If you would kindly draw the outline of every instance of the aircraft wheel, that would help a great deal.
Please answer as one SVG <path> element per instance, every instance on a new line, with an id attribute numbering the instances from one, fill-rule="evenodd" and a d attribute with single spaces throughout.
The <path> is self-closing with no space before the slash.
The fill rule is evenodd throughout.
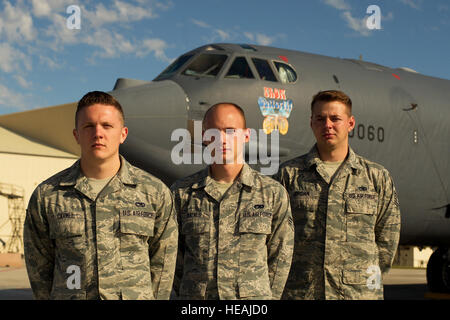
<path id="1" fill-rule="evenodd" d="M 427 269 L 427 279 L 428 287 L 431 292 L 435 292 L 450 293 L 450 256 L 448 248 L 438 248 L 431 256 L 428 262 Z"/>

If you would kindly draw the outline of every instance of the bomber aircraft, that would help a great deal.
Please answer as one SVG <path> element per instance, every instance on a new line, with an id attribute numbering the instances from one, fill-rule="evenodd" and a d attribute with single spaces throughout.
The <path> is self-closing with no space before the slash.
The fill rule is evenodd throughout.
<path id="1" fill-rule="evenodd" d="M 120 151 L 128 160 L 158 177 L 169 185 L 178 178 L 188 175 L 204 167 L 195 155 L 201 151 L 201 128 L 198 124 L 207 108 L 218 102 L 231 102 L 240 105 L 245 110 L 248 127 L 255 130 L 247 150 L 247 158 L 254 167 L 263 169 L 307 152 L 315 142 L 310 127 L 310 103 L 312 96 L 320 90 L 339 89 L 351 96 L 356 124 L 349 143 L 356 152 L 383 165 L 392 174 L 398 193 L 402 216 L 400 245 L 431 246 L 436 248 L 427 265 L 427 278 L 430 291 L 450 293 L 450 81 L 420 74 L 408 67 L 392 68 L 360 60 L 331 57 L 258 45 L 217 43 L 203 46 L 181 55 L 152 81 L 121 78 L 117 80 L 111 94 L 119 100 L 124 109 L 129 135 Z M 79 149 L 72 135 L 76 102 L 0 116 L 0 126 L 36 141 L 78 155 Z M 186 145 L 181 136 L 173 135 L 178 128 L 190 133 L 192 157 L 180 158 L 175 151 Z M 278 148 L 273 145 L 272 136 L 280 137 Z"/>

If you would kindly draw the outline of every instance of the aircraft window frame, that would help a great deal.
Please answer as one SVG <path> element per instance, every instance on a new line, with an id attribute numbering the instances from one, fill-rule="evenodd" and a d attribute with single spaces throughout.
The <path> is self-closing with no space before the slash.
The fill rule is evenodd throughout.
<path id="1" fill-rule="evenodd" d="M 186 63 L 192 59 L 195 55 L 194 53 L 189 53 L 191 54 L 184 54 L 179 57 L 173 62 L 156 77 L 155 80 L 158 80 L 167 78 L 177 73 Z M 184 61 L 181 64 L 180 61 Z"/>
<path id="2" fill-rule="evenodd" d="M 275 82 L 279 82 L 275 73 L 269 61 L 265 59 L 256 57 L 253 57 L 249 60 L 251 60 L 259 76 L 260 80 L 265 81 Z M 267 70 L 269 70 L 273 78 L 273 80 L 265 78 L 265 75 L 260 72 L 260 68 L 259 67 L 255 61 L 256 60 L 258 60 L 266 63 Z"/>
<path id="3" fill-rule="evenodd" d="M 257 50 L 257 49 L 250 45 L 246 44 L 239 44 L 240 47 L 246 51 L 252 52 L 256 52 Z"/>
<path id="4" fill-rule="evenodd" d="M 228 59 L 228 55 L 223 53 L 202 52 L 195 57 L 181 73 L 181 75 L 197 77 L 217 77 L 220 73 Z M 206 63 L 204 67 L 201 60 L 200 62 L 199 59 L 203 59 L 207 56 L 217 58 L 219 60 L 213 60 Z M 203 71 L 189 70 L 191 66 L 196 63 L 205 68 Z"/>
<path id="5" fill-rule="evenodd" d="M 293 66 L 287 63 L 280 61 L 273 60 L 272 62 L 273 62 L 276 72 L 277 70 L 279 81 L 283 84 L 294 84 L 298 81 L 299 77 L 297 72 Z M 287 78 L 287 82 L 283 77 L 278 66 L 279 65 L 287 66 L 288 68 L 286 69 L 290 69 L 292 70 L 294 75 L 295 75 L 295 79 L 292 81 L 288 79 Z"/>
<path id="6" fill-rule="evenodd" d="M 253 70 L 252 69 L 251 65 L 247 59 L 247 57 L 243 55 L 237 55 L 239 56 L 235 56 L 224 76 L 224 79 L 242 79 L 255 80 L 256 78 Z M 234 65 L 238 59 L 243 59 L 247 65 L 248 69 L 249 74 L 250 72 L 251 77 L 244 76 L 242 77 L 238 75 L 232 75 L 230 76 L 229 74 L 232 69 Z"/>
<path id="7" fill-rule="evenodd" d="M 213 51 L 215 50 L 220 51 L 224 51 L 226 50 L 221 47 L 217 45 L 213 44 L 212 45 L 208 45 L 205 49 L 205 51 Z"/>

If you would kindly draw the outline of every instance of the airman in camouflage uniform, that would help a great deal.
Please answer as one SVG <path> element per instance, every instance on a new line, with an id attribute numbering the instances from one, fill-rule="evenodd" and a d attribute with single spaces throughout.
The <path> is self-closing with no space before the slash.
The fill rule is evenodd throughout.
<path id="1" fill-rule="evenodd" d="M 94 141 L 98 143 L 91 148 L 86 147 L 93 143 L 82 144 L 82 158 L 69 168 L 58 173 L 42 183 L 36 188 L 29 202 L 24 228 L 24 239 L 26 266 L 35 299 L 168 299 L 171 292 L 176 259 L 178 232 L 172 198 L 170 191 L 160 180 L 128 163 L 118 152 L 118 141 L 112 142 L 111 135 L 97 128 Z M 99 159 L 105 155 L 112 155 L 111 159 L 117 159 L 119 168 L 101 191 L 97 192 L 85 174 L 92 165 L 83 167 L 82 160 L 94 155 Z M 111 108 L 110 104 L 100 100 L 96 106 L 85 106 L 85 116 L 94 108 L 102 112 Z M 101 126 L 109 127 L 116 124 L 101 112 Z M 77 127 L 80 132 L 85 129 L 83 124 Z M 85 123 L 93 124 L 94 120 Z M 104 97 L 108 94 L 100 93 Z M 118 118 L 114 112 L 114 119 Z"/>
<path id="2" fill-rule="evenodd" d="M 286 190 L 277 182 L 260 174 L 244 163 L 237 167 L 237 176 L 231 180 L 229 188 L 225 192 L 214 178 L 214 164 L 186 178 L 179 180 L 171 187 L 178 216 L 179 230 L 179 248 L 176 278 L 180 282 L 173 286 L 180 299 L 280 299 L 291 266 L 294 233 L 289 201 Z M 235 128 L 234 123 L 223 119 L 236 113 L 235 105 L 219 104 L 214 111 L 216 118 L 222 120 L 225 128 Z M 239 123 L 238 127 L 245 127 Z"/>
<path id="3" fill-rule="evenodd" d="M 358 156 L 347 144 L 343 154 L 345 158 L 333 175 L 327 167 L 329 163 L 323 160 L 327 143 L 332 146 L 341 133 L 336 123 L 342 120 L 343 115 L 333 109 L 329 114 L 322 114 L 318 121 L 331 121 L 325 127 L 325 132 L 317 129 L 320 125 L 312 124 L 318 142 L 307 154 L 283 163 L 275 178 L 285 186 L 289 193 L 295 228 L 295 246 L 292 266 L 282 299 L 383 299 L 383 288 L 380 277 L 390 269 L 398 245 L 400 229 L 400 214 L 398 201 L 393 181 L 388 171 L 380 165 Z M 339 92 L 322 92 L 315 102 L 315 111 L 326 110 L 323 106 L 331 102 L 341 103 L 335 97 Z M 322 143 L 322 153 L 318 143 Z M 348 127 L 354 128 L 354 123 Z"/>

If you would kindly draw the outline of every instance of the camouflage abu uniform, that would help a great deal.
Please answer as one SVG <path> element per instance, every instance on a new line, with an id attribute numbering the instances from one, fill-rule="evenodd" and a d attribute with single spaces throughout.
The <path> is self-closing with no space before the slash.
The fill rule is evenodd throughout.
<path id="1" fill-rule="evenodd" d="M 193 175 L 178 181 L 171 187 L 178 214 L 178 220 L 180 229 L 179 252 L 176 276 L 181 282 L 179 287 L 175 286 L 181 299 L 280 299 L 289 271 L 292 257 L 294 233 L 289 201 L 286 190 L 278 183 L 269 177 L 263 176 L 244 163 L 241 173 L 220 201 L 220 193 L 215 188 L 207 168 Z"/>
<path id="2" fill-rule="evenodd" d="M 331 184 L 315 145 L 309 153 L 286 162 L 281 167 L 275 178 L 283 184 L 289 192 L 295 227 L 295 246 L 292 266 L 283 297 L 289 299 L 383 299 L 382 285 L 375 289 L 375 270 L 379 267 L 384 274 L 391 266 L 399 242 L 400 222 L 400 214 L 397 196 L 393 182 L 387 170 L 381 166 L 355 154 L 350 147 L 347 158 L 336 172 Z"/>
<path id="3" fill-rule="evenodd" d="M 172 288 L 178 237 L 176 218 L 170 191 L 162 182 L 130 164 L 121 156 L 121 168 L 97 198 L 92 193 L 86 177 L 80 172 L 80 161 L 43 182 L 36 188 L 29 202 L 24 229 L 24 240 L 26 264 L 35 299 L 168 299 Z M 72 265 L 79 267 L 81 276 L 80 289 L 69 289 L 67 281 L 72 272 L 68 267 Z"/>

